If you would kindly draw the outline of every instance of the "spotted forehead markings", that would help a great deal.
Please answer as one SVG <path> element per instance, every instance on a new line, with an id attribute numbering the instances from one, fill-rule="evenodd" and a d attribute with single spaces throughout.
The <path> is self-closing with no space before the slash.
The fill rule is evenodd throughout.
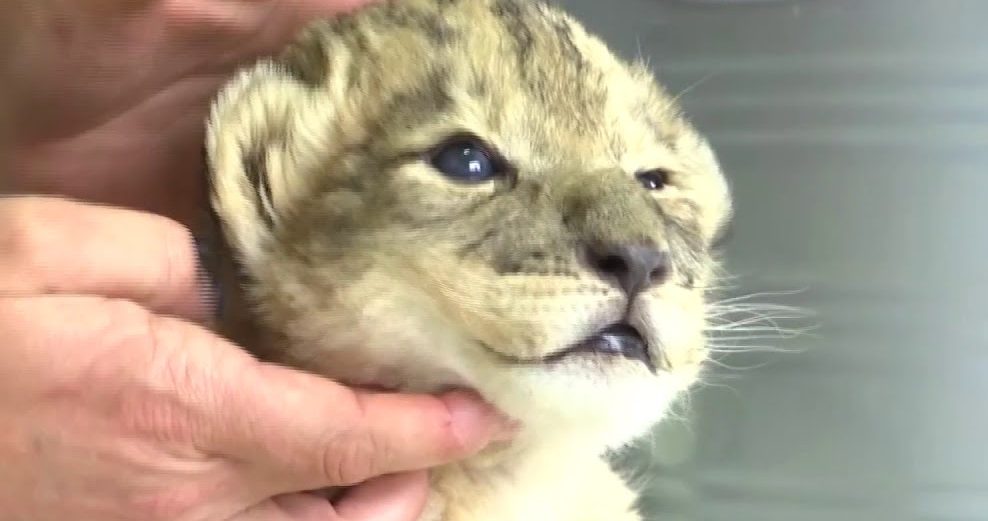
<path id="1" fill-rule="evenodd" d="M 585 57 L 576 44 L 574 38 L 573 28 L 570 22 L 560 15 L 551 15 L 543 11 L 543 15 L 546 21 L 555 34 L 556 39 L 560 46 L 565 59 L 574 63 L 578 71 L 583 71 L 588 68 L 588 63 Z"/>
<path id="2" fill-rule="evenodd" d="M 599 119 L 607 91 L 599 76 L 575 42 L 575 29 L 565 15 L 552 11 L 540 3 L 527 3 L 516 0 L 492 0 L 488 5 L 491 13 L 502 22 L 498 24 L 514 43 L 524 87 L 543 109 L 537 120 L 545 122 L 547 116 L 574 134 L 598 134 L 602 123 Z M 425 34 L 448 33 L 439 40 L 445 40 L 454 31 L 442 17 L 443 6 L 455 4 L 458 0 L 437 0 L 439 10 L 424 10 L 392 3 L 389 9 L 378 12 L 377 17 L 387 18 L 392 23 L 411 27 Z M 395 95 L 389 106 L 403 110 L 419 122 L 426 114 L 414 107 L 421 106 L 432 109 L 448 107 L 448 103 L 436 103 L 436 100 L 448 100 L 448 79 L 442 82 L 428 81 L 429 87 L 417 86 Z M 336 32 L 358 48 L 365 46 L 364 33 L 367 28 L 344 19 L 335 24 Z M 485 77 L 474 78 L 471 93 L 486 98 L 493 94 Z M 546 51 L 557 51 L 553 60 L 559 67 L 550 67 L 533 56 L 538 46 L 546 46 Z M 612 133 L 597 136 L 609 140 L 612 153 L 619 155 L 625 144 Z M 661 125 L 653 115 L 645 114 L 648 125 L 659 134 Z M 360 59 L 351 63 L 352 81 L 357 77 Z M 531 136 L 544 145 L 550 144 L 546 136 Z M 403 104 L 410 101 L 412 109 Z M 664 142 L 673 147 L 671 139 Z M 533 24 L 540 24 L 540 29 L 535 29 Z"/>
<path id="3" fill-rule="evenodd" d="M 519 65 L 524 72 L 534 44 L 534 35 L 529 23 L 531 18 L 524 16 L 523 9 L 529 9 L 516 0 L 495 0 L 491 5 L 491 13 L 501 21 L 502 25 L 508 34 L 514 40 L 517 50 Z"/>
<path id="4" fill-rule="evenodd" d="M 655 141 L 664 146 L 673 153 L 678 152 L 679 145 L 675 128 L 678 123 L 679 114 L 667 103 L 663 105 L 662 101 L 649 94 L 646 98 L 638 101 L 633 105 L 633 112 L 635 116 L 650 132 Z M 665 115 L 661 111 L 666 111 Z"/>
<path id="5" fill-rule="evenodd" d="M 393 93 L 384 105 L 375 121 L 370 122 L 369 127 L 374 130 L 368 134 L 368 140 L 372 140 L 383 131 L 388 131 L 389 122 L 400 122 L 404 128 L 408 128 L 423 125 L 434 119 L 436 115 L 448 111 L 453 102 L 449 89 L 450 74 L 447 68 L 439 66 L 433 68 L 426 73 L 422 75 L 421 79 L 410 87 Z"/>
<path id="6" fill-rule="evenodd" d="M 500 21 L 499 25 L 513 45 L 518 63 L 520 86 L 539 110 L 539 114 L 529 114 L 528 118 L 537 118 L 540 127 L 556 127 L 573 136 L 599 136 L 608 88 L 600 71 L 596 69 L 577 43 L 576 28 L 566 16 L 539 2 L 520 2 L 516 0 L 495 0 L 489 5 L 493 16 Z M 542 139 L 542 145 L 549 144 L 550 139 Z"/>
<path id="7" fill-rule="evenodd" d="M 460 33 L 449 24 L 442 16 L 442 10 L 452 2 L 437 2 L 438 9 L 421 9 L 400 2 L 384 4 L 383 10 L 378 11 L 377 25 L 400 27 L 413 30 L 424 35 L 433 45 L 444 46 L 459 38 Z"/>

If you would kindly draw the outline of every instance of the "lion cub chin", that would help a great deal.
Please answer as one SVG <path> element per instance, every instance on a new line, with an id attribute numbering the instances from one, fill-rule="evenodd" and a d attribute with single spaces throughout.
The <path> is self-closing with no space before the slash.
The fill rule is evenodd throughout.
<path id="1" fill-rule="evenodd" d="M 641 64 L 625 63 L 565 13 L 540 3 L 521 0 L 402 0 L 381 3 L 344 17 L 311 24 L 284 52 L 244 69 L 219 93 L 209 119 L 206 148 L 219 254 L 216 265 L 228 301 L 219 328 L 261 358 L 310 370 L 347 383 L 433 393 L 452 387 L 472 388 L 523 426 L 517 440 L 433 472 L 433 495 L 423 521 L 614 521 L 638 519 L 634 495 L 601 456 L 645 434 L 696 379 L 704 363 L 707 303 L 718 265 L 712 246 L 732 211 L 729 190 L 710 147 Z"/>

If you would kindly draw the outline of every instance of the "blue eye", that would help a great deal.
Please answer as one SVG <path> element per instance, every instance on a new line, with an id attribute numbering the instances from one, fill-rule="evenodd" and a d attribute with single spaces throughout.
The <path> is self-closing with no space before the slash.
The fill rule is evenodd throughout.
<path id="1" fill-rule="evenodd" d="M 432 156 L 431 162 L 434 167 L 446 176 L 455 180 L 471 182 L 481 182 L 490 180 L 503 173 L 501 161 L 487 150 L 483 144 L 474 139 L 463 139 L 446 143 L 436 150 Z"/>
<path id="2" fill-rule="evenodd" d="M 636 173 L 636 178 L 643 187 L 651 191 L 658 191 L 665 187 L 669 182 L 670 175 L 668 171 L 661 169 L 657 169 L 653 170 Z"/>

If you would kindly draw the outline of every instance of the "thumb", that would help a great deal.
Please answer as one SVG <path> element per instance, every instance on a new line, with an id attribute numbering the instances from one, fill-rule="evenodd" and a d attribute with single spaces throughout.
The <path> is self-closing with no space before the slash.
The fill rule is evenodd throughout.
<path id="1" fill-rule="evenodd" d="M 379 477 L 356 486 L 347 491 L 335 507 L 339 516 L 347 521 L 411 521 L 419 519 L 426 505 L 429 491 L 429 480 L 426 472 L 410 472 Z"/>
<path id="2" fill-rule="evenodd" d="M 420 518 L 425 506 L 428 495 L 428 477 L 424 471 L 386 476 L 374 479 L 355 487 L 346 493 L 345 497 L 335 506 L 321 496 L 307 493 L 290 493 L 272 498 L 234 517 L 231 521 L 414 521 Z"/>
<path id="3" fill-rule="evenodd" d="M 228 521 L 342 521 L 328 501 L 323 498 L 314 495 L 303 493 L 294 493 L 267 500 L 229 519 Z M 413 517 L 400 521 L 414 521 Z"/>
<path id="4" fill-rule="evenodd" d="M 256 363 L 221 378 L 220 395 L 212 404 L 219 409 L 208 412 L 222 419 L 208 444 L 219 455 L 253 463 L 269 488 L 270 495 L 359 483 L 378 476 L 428 468 L 461 459 L 478 451 L 492 441 L 510 437 L 513 428 L 494 409 L 470 393 L 455 391 L 441 396 L 364 393 L 354 390 L 324 378 L 272 364 Z"/>

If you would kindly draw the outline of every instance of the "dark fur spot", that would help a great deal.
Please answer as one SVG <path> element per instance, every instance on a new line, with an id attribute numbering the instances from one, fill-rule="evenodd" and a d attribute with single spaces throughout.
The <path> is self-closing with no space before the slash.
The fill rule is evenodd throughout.
<path id="1" fill-rule="evenodd" d="M 650 199 L 652 208 L 661 220 L 665 233 L 673 268 L 679 273 L 688 287 L 692 287 L 693 282 L 698 276 L 700 271 L 707 262 L 709 254 L 709 250 L 698 225 L 697 218 L 699 211 L 695 204 L 686 203 L 690 208 L 685 217 L 676 218 L 668 214 L 656 200 Z"/>
<path id="2" fill-rule="evenodd" d="M 201 158 L 204 175 L 204 187 L 207 194 L 213 194 L 215 184 L 214 179 L 214 173 L 209 160 L 207 147 L 204 143 L 201 148 Z M 219 223 L 219 216 L 217 212 L 217 208 L 212 204 L 207 205 L 208 220 L 214 223 Z M 209 200 L 208 196 L 205 200 Z"/>
<path id="3" fill-rule="evenodd" d="M 483 247 L 494 238 L 497 232 L 495 229 L 487 229 L 480 236 L 470 241 L 459 249 L 458 248 L 457 255 L 462 258 L 475 253 Z"/>
<path id="4" fill-rule="evenodd" d="M 676 151 L 676 135 L 675 130 L 669 128 L 668 121 L 662 118 L 656 111 L 657 102 L 653 103 L 646 99 L 637 101 L 632 108 L 632 115 L 641 122 L 651 131 L 652 136 L 655 141 L 667 147 L 672 151 Z"/>
<path id="5" fill-rule="evenodd" d="M 325 42 L 321 41 L 318 29 L 314 28 L 303 34 L 298 41 L 288 48 L 282 56 L 281 63 L 287 72 L 296 80 L 310 87 L 320 86 L 325 80 L 328 74 L 329 59 L 326 53 Z"/>
<path id="6" fill-rule="evenodd" d="M 680 274 L 686 287 L 692 287 L 700 271 L 707 262 L 709 253 L 702 235 L 692 219 L 687 222 L 667 217 L 664 222 L 672 263 L 676 272 Z"/>
<path id="7" fill-rule="evenodd" d="M 266 160 L 266 155 L 262 149 L 257 148 L 248 152 L 243 159 L 243 163 L 245 174 L 255 196 L 255 202 L 261 217 L 266 225 L 269 227 L 273 226 L 273 217 L 267 210 L 266 201 L 271 201 L 271 195 L 268 183 L 265 164 Z"/>
<path id="8" fill-rule="evenodd" d="M 371 46 L 366 34 L 361 30 L 354 30 L 349 33 L 351 36 L 350 41 L 356 54 L 361 54 L 368 53 Z"/>
<path id="9" fill-rule="evenodd" d="M 502 246 L 492 260 L 492 269 L 499 275 L 514 275 L 535 272 L 526 261 L 526 256 L 525 252 L 507 251 L 506 252 L 502 241 Z"/>
<path id="10" fill-rule="evenodd" d="M 523 272 L 521 263 L 515 259 L 502 259 L 501 262 L 496 263 L 494 267 L 495 272 L 500 275 L 517 274 Z"/>
<path id="11" fill-rule="evenodd" d="M 550 25 L 554 32 L 562 51 L 562 58 L 576 65 L 577 71 L 582 71 L 588 67 L 586 60 L 577 47 L 573 39 L 573 34 L 572 27 L 565 20 L 559 19 L 551 19 Z"/>
<path id="12" fill-rule="evenodd" d="M 501 194 L 496 192 L 488 195 L 478 195 L 462 201 L 451 201 L 443 199 L 428 200 L 428 196 L 423 196 L 423 200 L 411 202 L 406 199 L 402 201 L 400 194 L 382 194 L 381 198 L 373 206 L 388 214 L 388 219 L 416 231 L 431 230 L 441 230 L 441 233 L 450 233 L 465 237 L 476 235 L 472 230 L 478 224 L 492 221 L 476 215 L 491 208 L 492 201 Z"/>
<path id="13" fill-rule="evenodd" d="M 523 2 L 518 0 L 494 0 L 491 5 L 491 12 L 500 22 L 516 57 L 521 83 L 520 87 L 533 99 L 533 103 L 545 108 L 549 117 L 570 128 L 574 133 L 585 135 L 594 132 L 598 127 L 598 119 L 606 94 L 603 90 L 601 74 L 594 70 L 576 45 L 573 28 L 567 20 L 556 15 L 540 4 Z"/>
<path id="14" fill-rule="evenodd" d="M 419 22 L 432 43 L 439 46 L 447 45 L 458 38 L 458 33 L 444 21 L 440 17 L 433 15 L 423 17 L 423 19 Z"/>
<path id="15" fill-rule="evenodd" d="M 348 91 L 357 89 L 361 79 L 360 72 L 361 68 L 358 60 L 351 60 L 348 65 L 346 77 Z"/>
<path id="16" fill-rule="evenodd" d="M 201 171 L 204 177 L 206 191 L 211 193 L 213 185 L 213 178 L 212 171 L 210 164 L 208 150 L 206 145 L 202 144 L 200 147 L 200 159 Z"/>
<path id="17" fill-rule="evenodd" d="M 405 91 L 396 93 L 386 102 L 376 119 L 368 122 L 369 130 L 368 139 L 372 141 L 379 139 L 383 133 L 398 130 L 389 127 L 395 122 L 402 122 L 403 126 L 402 130 L 409 130 L 433 120 L 438 115 L 448 111 L 453 101 L 448 89 L 449 79 L 449 74 L 446 69 L 438 68 L 425 75 L 419 84 Z"/>
<path id="18" fill-rule="evenodd" d="M 518 197 L 530 204 L 537 204 L 546 197 L 546 186 L 544 181 L 540 179 L 522 178 L 516 182 L 514 189 Z"/>
<path id="19" fill-rule="evenodd" d="M 447 44 L 455 39 L 459 34 L 444 20 L 436 12 L 414 9 L 400 3 L 385 4 L 385 9 L 379 20 L 380 23 L 412 30 L 423 34 L 434 44 L 440 46 Z"/>
<path id="20" fill-rule="evenodd" d="M 449 71 L 443 68 L 439 68 L 430 72 L 419 88 L 412 92 L 397 96 L 391 100 L 394 105 L 401 104 L 421 116 L 434 116 L 439 113 L 448 110 L 453 101 L 449 91 Z"/>
<path id="21" fill-rule="evenodd" d="M 489 97 L 491 93 L 488 81 L 484 78 L 479 77 L 472 80 L 469 84 L 468 92 L 472 96 L 478 98 L 485 99 Z"/>
<path id="22" fill-rule="evenodd" d="M 655 140 L 665 146 L 671 151 L 676 152 L 678 148 L 677 137 L 677 133 L 668 123 L 669 120 L 666 120 L 656 114 L 646 105 L 642 104 L 641 110 L 641 115 L 647 127 L 651 129 Z"/>
<path id="23" fill-rule="evenodd" d="M 521 3 L 517 0 L 496 0 L 491 7 L 491 11 L 501 22 L 514 41 L 518 55 L 518 66 L 524 71 L 530 57 L 535 40 L 533 32 L 529 24 L 530 19 L 526 17 Z"/>

